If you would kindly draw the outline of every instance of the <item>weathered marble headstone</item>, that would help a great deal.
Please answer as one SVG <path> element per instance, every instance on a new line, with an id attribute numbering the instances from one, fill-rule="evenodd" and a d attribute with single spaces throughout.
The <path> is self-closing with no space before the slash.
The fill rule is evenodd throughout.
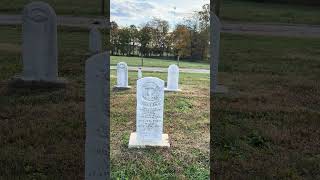
<path id="1" fill-rule="evenodd" d="M 177 65 L 173 64 L 174 65 L 170 65 L 168 69 L 167 84 L 167 88 L 165 88 L 165 91 L 182 91 L 179 88 L 179 67 Z"/>
<path id="2" fill-rule="evenodd" d="M 41 2 L 33 2 L 25 6 L 22 16 L 22 51 L 23 71 L 21 76 L 16 76 L 12 83 L 16 85 L 27 86 L 47 85 L 49 86 L 53 85 L 60 86 L 64 86 L 65 81 L 59 78 L 58 77 L 58 64 L 57 55 L 58 51 L 57 46 L 57 32 L 56 15 L 54 11 L 47 3 Z"/>
<path id="3" fill-rule="evenodd" d="M 221 24 L 219 19 L 212 11 L 211 13 L 210 21 L 211 31 L 210 41 L 211 51 L 211 76 L 211 91 L 213 91 L 213 93 L 225 93 L 229 90 L 224 86 L 220 85 L 218 85 L 218 71 L 220 48 L 220 38 Z"/>
<path id="4" fill-rule="evenodd" d="M 129 144 L 129 148 L 142 148 L 148 146 L 153 146 L 170 147 L 168 134 L 163 134 L 163 114 L 164 106 L 164 81 L 158 78 L 152 77 L 145 77 L 137 81 L 137 98 L 136 121 L 136 132 L 131 133 Z"/>
<path id="5" fill-rule="evenodd" d="M 85 111 L 86 129 L 85 152 L 85 180 L 104 180 L 109 179 L 109 159 L 109 125 L 110 125 L 108 117 L 109 107 L 108 99 L 109 79 L 109 75 L 108 71 L 109 67 L 107 64 L 109 57 L 108 53 L 102 53 L 93 56 L 86 61 L 85 74 Z"/>
<path id="6" fill-rule="evenodd" d="M 117 85 L 115 87 L 119 89 L 129 89 L 132 87 L 128 86 L 128 67 L 126 63 L 124 62 L 119 62 L 117 65 Z"/>
<path id="7" fill-rule="evenodd" d="M 92 27 L 89 34 L 89 50 L 91 54 L 96 54 L 101 52 L 102 50 L 102 45 L 101 34 L 97 27 Z"/>
<path id="8" fill-rule="evenodd" d="M 138 79 L 141 79 L 142 77 L 142 70 L 139 66 L 138 71 Z"/>

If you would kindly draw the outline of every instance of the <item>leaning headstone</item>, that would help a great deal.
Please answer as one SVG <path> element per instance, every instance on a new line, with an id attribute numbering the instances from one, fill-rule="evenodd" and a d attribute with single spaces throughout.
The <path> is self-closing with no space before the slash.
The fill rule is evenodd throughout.
<path id="1" fill-rule="evenodd" d="M 137 97 L 136 120 L 136 132 L 131 133 L 129 144 L 129 148 L 143 148 L 147 146 L 151 146 L 170 147 L 168 134 L 163 134 L 163 127 L 164 93 L 164 81 L 160 79 L 153 77 L 145 77 L 137 81 Z"/>
<path id="2" fill-rule="evenodd" d="M 128 67 L 126 63 L 124 62 L 119 62 L 117 65 L 117 86 L 116 84 L 115 88 L 120 89 L 129 89 L 132 87 L 128 86 Z"/>
<path id="3" fill-rule="evenodd" d="M 210 40 L 211 48 L 211 89 L 213 92 L 214 93 L 225 93 L 229 90 L 224 86 L 222 85 L 218 85 L 218 71 L 220 48 L 220 38 L 221 24 L 219 19 L 212 11 L 211 14 L 210 20 L 211 32 Z"/>
<path id="4" fill-rule="evenodd" d="M 107 61 L 108 61 L 109 57 L 108 53 L 102 53 L 93 56 L 86 61 L 85 74 L 85 111 L 86 129 L 85 152 L 85 180 L 104 180 L 109 179 L 109 159 L 109 124 L 108 113 L 109 105 L 108 101 L 109 77 Z"/>
<path id="5" fill-rule="evenodd" d="M 139 66 L 138 71 L 138 79 L 141 79 L 142 77 L 142 70 Z"/>
<path id="6" fill-rule="evenodd" d="M 41 2 L 33 2 L 25 6 L 22 16 L 22 51 L 23 71 L 21 75 L 14 77 L 11 83 L 14 86 L 20 87 L 31 86 L 53 86 L 57 87 L 61 86 L 65 87 L 65 81 L 58 77 L 57 32 L 56 15 L 54 11 L 47 3 Z"/>
<path id="7" fill-rule="evenodd" d="M 167 88 L 165 88 L 165 91 L 182 91 L 179 88 L 179 67 L 177 65 L 173 64 L 174 65 L 170 65 L 168 69 L 167 86 Z"/>
<path id="8" fill-rule="evenodd" d="M 91 54 L 96 54 L 101 52 L 102 50 L 102 45 L 101 34 L 97 27 L 92 27 L 89 34 L 89 50 Z"/>

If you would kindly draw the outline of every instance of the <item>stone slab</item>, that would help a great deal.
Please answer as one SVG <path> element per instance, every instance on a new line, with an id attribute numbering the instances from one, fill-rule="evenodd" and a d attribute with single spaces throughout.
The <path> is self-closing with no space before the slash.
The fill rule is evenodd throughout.
<path id="1" fill-rule="evenodd" d="M 154 143 L 152 142 L 148 143 L 144 142 L 146 143 L 141 143 L 137 141 L 137 136 L 136 132 L 132 132 L 134 133 L 131 133 L 129 143 L 129 148 L 145 148 L 149 146 L 152 147 L 170 147 L 169 139 L 169 135 L 167 134 L 162 134 L 162 141 L 159 143 Z"/>
<path id="2" fill-rule="evenodd" d="M 117 85 L 113 86 L 113 90 L 127 90 L 131 89 L 131 86 L 124 87 L 116 86 Z"/>
<path id="3" fill-rule="evenodd" d="M 172 89 L 164 88 L 164 91 L 167 92 L 181 92 L 183 90 L 179 89 Z"/>
<path id="4" fill-rule="evenodd" d="M 28 80 L 24 79 L 19 76 L 16 76 L 9 80 L 9 87 L 16 88 L 64 88 L 67 86 L 68 82 L 66 79 L 62 78 L 58 78 L 57 80 L 53 81 L 35 80 Z"/>

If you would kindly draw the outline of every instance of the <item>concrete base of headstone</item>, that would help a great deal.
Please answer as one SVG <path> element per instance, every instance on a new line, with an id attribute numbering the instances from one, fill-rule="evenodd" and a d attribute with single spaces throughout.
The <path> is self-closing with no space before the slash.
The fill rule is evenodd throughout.
<path id="1" fill-rule="evenodd" d="M 179 89 L 172 89 L 164 88 L 164 91 L 167 92 L 181 92 L 183 90 Z"/>
<path id="2" fill-rule="evenodd" d="M 217 85 L 217 87 L 215 91 L 214 92 L 214 93 L 219 94 L 224 94 L 229 92 L 227 91 L 229 91 L 227 87 L 222 85 Z"/>
<path id="3" fill-rule="evenodd" d="M 129 148 L 145 148 L 149 146 L 152 147 L 170 147 L 169 138 L 168 134 L 162 134 L 162 141 L 159 143 L 152 143 L 154 142 L 146 143 L 142 143 L 137 141 L 137 136 L 136 132 L 132 132 L 134 133 L 131 133 L 129 143 Z"/>
<path id="4" fill-rule="evenodd" d="M 120 86 L 114 86 L 113 89 L 116 90 L 126 90 L 131 89 L 131 86 L 124 87 Z"/>
<path id="5" fill-rule="evenodd" d="M 67 84 L 68 83 L 66 79 L 60 78 L 54 81 L 34 80 L 27 80 L 19 76 L 14 76 L 9 82 L 9 86 L 15 88 L 65 88 Z"/>

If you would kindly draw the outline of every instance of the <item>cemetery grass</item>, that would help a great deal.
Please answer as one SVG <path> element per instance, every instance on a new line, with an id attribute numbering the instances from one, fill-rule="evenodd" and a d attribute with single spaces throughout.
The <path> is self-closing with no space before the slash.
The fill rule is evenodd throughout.
<path id="1" fill-rule="evenodd" d="M 320 146 L 320 80 L 320 39 L 311 39 L 257 36 L 222 35 L 222 58 L 220 66 L 219 82 L 230 88 L 230 95 L 216 95 L 212 100 L 211 110 L 212 114 L 212 134 L 211 138 L 213 142 L 212 150 L 213 166 L 212 166 L 214 174 L 217 179 L 320 179 L 320 156 L 319 152 Z"/>
<path id="2" fill-rule="evenodd" d="M 250 1 L 242 0 L 223 0 L 221 7 L 221 19 L 230 21 L 255 22 L 262 22 L 285 23 L 308 24 L 320 24 L 320 15 L 319 6 L 314 6 L 296 5 L 288 4 L 266 3 L 262 3 Z"/>
<path id="3" fill-rule="evenodd" d="M 230 96 L 217 95 L 214 100 L 215 104 L 211 105 L 213 114 L 213 155 L 215 176 L 225 179 L 249 179 L 253 177 L 272 179 L 315 179 L 319 178 L 319 145 L 320 109 L 319 104 L 320 48 L 320 40 L 316 38 L 291 38 L 222 34 L 219 82 L 230 88 Z M 24 89 L 8 90 L 7 85 L 8 79 L 21 72 L 22 67 L 20 50 L 21 38 L 21 28 L 12 26 L 0 26 L 0 106 L 0 179 L 66 179 L 83 179 L 85 126 L 84 113 L 84 67 L 88 45 L 88 34 L 87 30 L 65 28 L 59 29 L 59 75 L 68 79 L 70 84 L 67 89 L 55 90 L 40 90 Z M 113 177 L 134 177 L 148 175 L 139 170 L 135 172 L 130 170 L 143 165 L 147 173 L 162 172 L 167 176 L 193 177 L 201 177 L 207 174 L 206 162 L 202 162 L 206 156 L 203 146 L 188 155 L 189 159 L 184 159 L 182 150 L 189 146 L 193 151 L 200 142 L 190 139 L 195 144 L 183 144 L 188 140 L 178 134 L 187 130 L 199 137 L 194 128 L 199 127 L 207 128 L 207 123 L 203 121 L 194 127 L 195 120 L 190 124 L 170 118 L 164 119 L 165 129 L 175 141 L 173 147 L 179 146 L 179 149 L 160 150 L 144 150 L 143 154 L 135 152 L 137 159 L 145 160 L 131 166 L 120 159 L 112 159 Z M 119 138 L 110 148 L 117 157 L 129 158 L 128 151 L 125 147 L 131 131 L 134 131 L 134 113 L 124 108 L 135 108 L 131 90 L 127 96 L 124 91 L 112 97 L 114 101 L 121 96 L 130 103 L 120 107 L 125 113 L 118 117 L 120 109 L 114 109 L 112 113 L 118 126 L 124 124 L 118 129 L 113 129 L 112 133 L 125 129 L 124 133 L 110 134 Z M 194 108 L 207 106 L 205 101 L 194 101 L 195 97 L 188 99 L 183 94 L 171 94 L 167 101 L 165 112 L 188 120 L 184 122 L 191 122 L 184 114 L 194 118 L 198 112 L 190 115 L 190 102 Z M 185 89 L 193 94 L 204 96 L 207 91 L 202 83 L 208 84 L 204 74 L 182 74 L 182 82 L 191 85 Z M 178 161 L 158 154 L 173 153 Z M 134 84 L 135 72 L 131 77 L 130 85 Z M 121 102 L 113 101 L 114 107 L 119 107 Z M 192 162 L 200 160 L 190 166 L 186 166 L 185 162 Z M 166 79 L 166 75 L 160 73 L 155 75 Z M 132 124 L 128 124 L 127 116 L 130 116 Z M 194 92 L 194 86 L 202 87 Z M 196 79 L 189 82 L 183 78 Z M 115 85 L 114 76 L 111 85 Z M 180 166 L 175 167 L 167 162 Z M 160 169 L 153 169 L 156 165 Z"/>
<path id="4" fill-rule="evenodd" d="M 43 0 L 41 1 L 46 2 L 52 6 L 57 14 L 58 15 L 67 15 L 86 16 L 101 16 L 101 1 L 97 0 L 65 0 Z M 1 14 L 19 14 L 23 11 L 24 6 L 31 2 L 30 0 L 1 0 L 0 3 L 0 10 Z M 105 13 L 107 11 L 108 11 L 106 7 Z"/>
<path id="5" fill-rule="evenodd" d="M 115 91 L 111 91 L 111 169 L 112 179 L 205 179 L 209 179 L 209 82 L 209 74 L 192 74 L 180 73 L 180 88 L 184 91 L 180 93 L 165 93 L 164 118 L 164 132 L 169 134 L 171 148 L 128 149 L 129 138 L 131 133 L 136 131 L 136 88 L 137 72 L 129 72 L 129 83 L 132 87 L 132 90 L 119 92 Z M 151 73 L 143 72 L 144 77 L 151 76 L 166 80 L 167 73 Z M 116 84 L 115 69 L 111 74 L 111 85 Z"/>
<path id="6" fill-rule="evenodd" d="M 177 64 L 177 61 L 165 57 L 161 58 L 153 57 L 155 58 L 143 58 L 143 66 L 148 67 L 162 67 L 167 68 L 172 64 Z M 111 65 L 115 66 L 120 62 L 125 62 L 129 65 L 127 66 L 137 66 L 135 67 L 141 66 L 142 62 L 140 57 L 136 57 L 118 56 L 111 56 Z M 184 60 L 180 60 L 179 65 L 180 68 L 186 68 L 205 69 L 209 69 L 209 62 L 207 62 L 196 60 L 187 60 L 189 61 Z"/>

